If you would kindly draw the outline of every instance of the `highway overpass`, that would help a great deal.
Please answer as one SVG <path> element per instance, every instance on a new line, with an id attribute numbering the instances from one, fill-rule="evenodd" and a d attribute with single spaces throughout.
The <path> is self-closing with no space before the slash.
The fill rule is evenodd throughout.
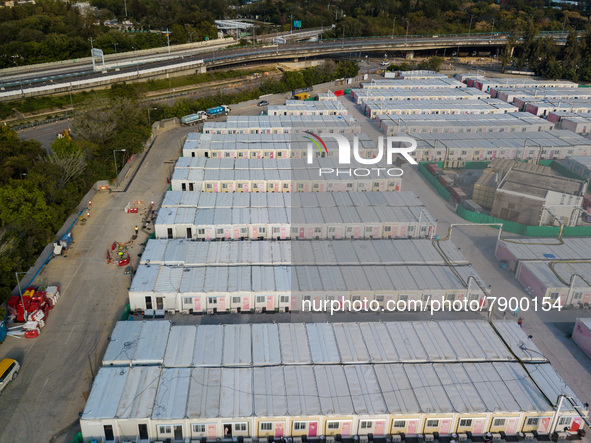
<path id="1" fill-rule="evenodd" d="M 314 57 L 322 57 L 341 54 L 379 53 L 390 52 L 442 51 L 446 49 L 457 50 L 495 50 L 506 45 L 509 35 L 502 33 L 487 33 L 485 34 L 381 37 L 337 39 L 309 42 L 220 49 L 202 48 L 198 51 L 188 51 L 166 54 L 152 60 L 144 60 L 139 65 L 131 52 L 126 58 L 117 61 L 117 67 L 100 71 L 92 71 L 85 67 L 64 72 L 59 70 L 51 70 L 43 72 L 21 73 L 17 80 L 14 76 L 5 78 L 0 85 L 0 101 L 89 89 L 123 81 L 135 81 L 172 75 L 184 75 L 196 72 L 204 72 L 208 69 L 260 62 L 295 60 Z M 550 33 L 558 44 L 564 44 L 568 33 Z"/>

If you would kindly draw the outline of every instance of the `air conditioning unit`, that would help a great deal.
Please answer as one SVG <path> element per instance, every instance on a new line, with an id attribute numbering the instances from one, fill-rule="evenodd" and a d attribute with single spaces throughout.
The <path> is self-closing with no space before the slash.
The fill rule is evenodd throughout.
<path id="1" fill-rule="evenodd" d="M 394 434 L 391 439 L 393 443 L 396 443 L 401 442 L 402 439 L 400 434 Z"/>
<path id="2" fill-rule="evenodd" d="M 250 438 L 244 438 L 243 443 L 252 443 L 253 440 Z"/>
<path id="3" fill-rule="evenodd" d="M 231 308 L 231 313 L 237 313 L 238 312 L 237 308 Z"/>
<path id="4" fill-rule="evenodd" d="M 492 436 L 492 440 L 495 441 L 500 441 L 502 438 L 501 434 L 497 433 L 493 433 Z"/>
<path id="5" fill-rule="evenodd" d="M 284 307 L 279 307 L 278 311 L 282 313 L 286 312 L 286 308 Z M 327 439 L 328 441 L 328 438 Z"/>
<path id="6" fill-rule="evenodd" d="M 530 432 L 526 432 L 525 434 L 524 432 L 524 440 L 528 440 L 530 441 L 535 439 L 535 438 L 534 434 Z"/>
<path id="7" fill-rule="evenodd" d="M 334 437 L 330 436 L 332 437 L 326 437 L 325 439 L 325 443 L 334 443 L 335 440 Z"/>
<path id="8" fill-rule="evenodd" d="M 214 312 L 213 308 L 208 308 L 207 310 L 207 314 L 214 314 Z"/>
<path id="9" fill-rule="evenodd" d="M 302 443 L 302 439 L 300 438 L 296 438 L 298 437 L 294 438 L 293 439 L 293 443 Z"/>
<path id="10" fill-rule="evenodd" d="M 174 315 L 176 311 L 174 310 L 176 309 L 169 309 L 167 310 L 168 314 L 172 314 Z"/>
<path id="11" fill-rule="evenodd" d="M 462 434 L 458 434 L 458 441 L 467 441 L 468 439 L 468 438 L 467 434 L 461 433 Z"/>
<path id="12" fill-rule="evenodd" d="M 360 435 L 359 438 L 359 443 L 368 443 L 368 437 L 365 435 Z"/>
<path id="13" fill-rule="evenodd" d="M 262 308 L 256 308 L 255 311 L 257 313 L 262 313 Z"/>
<path id="14" fill-rule="evenodd" d="M 189 314 L 190 312 L 190 310 L 186 309 L 184 310 L 182 310 L 181 313 L 184 314 Z"/>
<path id="15" fill-rule="evenodd" d="M 557 433 L 558 435 L 558 440 L 565 440 L 569 437 L 568 436 L 566 432 L 559 432 Z"/>
<path id="16" fill-rule="evenodd" d="M 434 436 L 431 434 L 425 434 L 424 439 L 425 442 L 433 442 L 434 440 Z"/>

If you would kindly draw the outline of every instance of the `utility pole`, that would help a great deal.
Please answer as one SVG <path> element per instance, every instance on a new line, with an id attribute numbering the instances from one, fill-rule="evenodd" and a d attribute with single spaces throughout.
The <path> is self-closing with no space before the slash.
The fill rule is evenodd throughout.
<path id="1" fill-rule="evenodd" d="M 471 15 L 470 18 L 470 22 L 468 35 L 471 35 L 471 30 L 473 15 Z"/>
<path id="2" fill-rule="evenodd" d="M 168 27 L 166 31 L 167 41 L 168 49 L 168 53 L 170 53 L 170 41 L 169 37 L 170 33 L 168 29 Z"/>
<path id="3" fill-rule="evenodd" d="M 344 45 L 345 33 L 345 25 L 343 22 L 343 29 L 342 44 L 342 49 L 344 49 Z"/>
<path id="4" fill-rule="evenodd" d="M 117 53 L 117 47 L 118 43 L 116 42 L 114 42 L 113 45 L 114 45 L 115 53 Z"/>
<path id="5" fill-rule="evenodd" d="M 491 41 L 493 37 L 494 27 L 494 21 L 495 21 L 493 17 L 492 21 L 491 32 L 490 39 Z"/>
<path id="6" fill-rule="evenodd" d="M 409 43 L 408 42 L 408 38 L 409 26 L 409 22 L 407 18 L 406 22 L 407 20 L 406 36 L 405 40 L 405 44 Z"/>
<path id="7" fill-rule="evenodd" d="M 127 7 L 126 0 L 124 0 L 125 15 L 126 19 L 128 16 Z"/>
<path id="8" fill-rule="evenodd" d="M 292 34 L 293 30 L 293 14 L 290 14 L 290 34 Z"/>
<path id="9" fill-rule="evenodd" d="M 395 28 L 396 17 L 394 16 L 393 21 L 392 34 L 392 38 L 391 36 L 392 40 L 394 38 Z"/>

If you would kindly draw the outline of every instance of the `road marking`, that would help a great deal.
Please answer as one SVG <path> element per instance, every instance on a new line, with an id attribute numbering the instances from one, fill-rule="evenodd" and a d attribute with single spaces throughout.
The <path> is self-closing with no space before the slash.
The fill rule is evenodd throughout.
<path id="1" fill-rule="evenodd" d="M 38 395 L 36 399 L 36 403 L 38 401 L 40 397 L 43 392 L 45 387 L 49 380 L 49 378 L 47 378 L 45 382 L 41 388 Z"/>
<path id="2" fill-rule="evenodd" d="M 75 328 L 75 326 L 73 327 L 72 328 L 65 342 L 64 341 L 64 345 L 65 343 L 66 345 L 69 340 Z"/>

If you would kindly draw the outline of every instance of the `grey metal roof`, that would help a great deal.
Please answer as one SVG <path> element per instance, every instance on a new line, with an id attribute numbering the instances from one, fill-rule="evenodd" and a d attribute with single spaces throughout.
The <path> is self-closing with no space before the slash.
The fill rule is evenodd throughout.
<path id="1" fill-rule="evenodd" d="M 521 238 L 517 241 L 508 241 L 500 240 L 499 244 L 509 251 L 518 261 L 525 260 L 554 261 L 559 260 L 576 260 L 589 258 L 589 252 L 591 249 L 591 238 L 587 237 L 580 237 L 576 238 L 566 237 L 560 241 L 550 238 Z"/>

